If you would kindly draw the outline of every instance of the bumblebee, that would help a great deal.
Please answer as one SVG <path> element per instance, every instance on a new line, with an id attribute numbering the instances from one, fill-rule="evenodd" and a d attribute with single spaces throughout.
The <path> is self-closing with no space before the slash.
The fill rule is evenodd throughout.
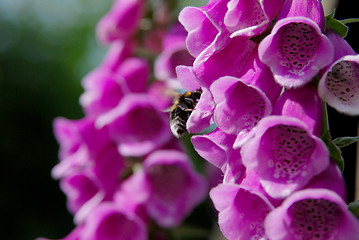
<path id="1" fill-rule="evenodd" d="M 202 93 L 202 90 L 198 90 L 192 92 L 188 91 L 182 94 L 179 94 L 174 102 L 174 103 L 170 111 L 170 124 L 171 130 L 173 134 L 176 138 L 181 138 L 184 134 L 188 133 L 186 126 L 187 121 L 198 102 Z"/>

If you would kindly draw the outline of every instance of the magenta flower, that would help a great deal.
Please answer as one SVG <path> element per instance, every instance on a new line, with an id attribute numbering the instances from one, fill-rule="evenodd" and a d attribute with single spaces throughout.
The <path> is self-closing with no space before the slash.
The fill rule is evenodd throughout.
<path id="1" fill-rule="evenodd" d="M 70 211 L 75 214 L 75 222 L 79 223 L 83 221 L 88 215 L 92 210 L 95 207 L 103 201 L 109 200 L 113 192 L 111 193 L 105 191 L 104 187 L 98 179 L 89 171 L 84 172 L 75 173 L 65 177 L 61 179 L 60 183 L 60 187 L 62 191 L 66 194 L 67 198 L 67 206 Z"/>
<path id="2" fill-rule="evenodd" d="M 239 147 L 245 140 L 252 129 L 258 122 L 262 118 L 270 114 L 272 109 L 271 102 L 261 90 L 256 87 L 247 85 L 240 79 L 232 77 L 222 77 L 212 84 L 211 89 L 216 105 L 214 112 L 214 118 L 218 127 L 226 133 L 238 135 L 235 145 L 235 147 Z"/>
<path id="3" fill-rule="evenodd" d="M 158 110 L 154 104 L 153 105 L 148 94 L 129 94 L 124 97 L 116 108 L 99 117 L 95 124 L 100 127 L 108 126 L 111 137 L 116 143 L 118 147 L 118 151 L 125 156 L 143 156 L 160 147 L 167 143 L 171 139 L 172 135 L 170 128 L 167 114 Z"/>
<path id="4" fill-rule="evenodd" d="M 185 7 L 180 13 L 178 18 L 181 24 L 184 26 L 188 33 L 188 36 L 186 40 L 187 48 L 192 56 L 196 57 L 204 50 L 214 42 L 216 42 L 217 35 L 219 35 L 223 32 L 227 32 L 227 31 L 223 23 L 224 21 L 224 16 L 227 10 L 227 4 L 230 0 L 210 0 L 208 4 L 202 7 Z"/>
<path id="5" fill-rule="evenodd" d="M 326 189 L 307 189 L 294 193 L 285 200 L 281 206 L 271 211 L 265 221 L 265 232 L 269 239 L 274 240 L 308 239 L 329 240 L 355 240 L 359 239 L 359 222 L 355 217 L 348 209 L 346 204 L 338 195 L 331 191 Z"/>
<path id="6" fill-rule="evenodd" d="M 317 90 L 314 85 L 308 84 L 300 88 L 290 89 L 285 90 L 273 107 L 272 115 L 280 115 L 292 117 L 299 119 L 306 124 L 313 134 L 319 137 L 321 135 L 322 115 L 322 101 L 318 95 Z"/>
<path id="7" fill-rule="evenodd" d="M 266 29 L 277 14 L 283 4 L 284 0 L 252 0 L 248 1 L 234 0 L 230 0 L 228 3 L 228 11 L 227 11 L 224 19 L 224 23 L 228 30 L 232 33 L 231 37 L 241 35 L 249 36 L 249 37 L 257 35 L 261 33 L 266 30 Z"/>
<path id="8" fill-rule="evenodd" d="M 183 153 L 176 150 L 160 150 L 151 154 L 144 160 L 143 169 L 145 177 L 146 185 L 148 188 L 148 198 L 145 204 L 149 215 L 159 224 L 162 226 L 169 227 L 178 225 L 192 210 L 195 206 L 203 200 L 206 195 L 207 187 L 205 179 L 193 169 L 187 156 Z"/>
<path id="9" fill-rule="evenodd" d="M 247 62 L 251 62 L 253 58 L 252 56 L 256 51 L 257 44 L 244 37 L 236 37 L 231 39 L 227 37 L 223 37 L 223 41 L 218 41 L 218 43 L 205 49 L 196 59 L 193 64 L 193 67 L 178 66 L 176 70 L 177 72 L 178 78 L 186 89 L 193 90 L 198 89 L 198 86 L 205 88 L 209 88 L 214 81 L 223 76 L 231 76 L 238 77 L 244 74 L 248 69 L 246 68 Z"/>
<path id="10" fill-rule="evenodd" d="M 204 135 L 196 135 L 191 138 L 191 141 L 197 153 L 206 160 L 218 168 L 225 172 L 228 164 L 234 162 L 238 162 L 238 165 L 242 165 L 240 154 L 240 149 L 233 149 L 233 144 L 237 135 L 227 134 L 218 128 L 214 129 L 216 130 Z"/>
<path id="11" fill-rule="evenodd" d="M 136 31 L 141 18 L 144 13 L 145 7 L 145 2 L 142 0 L 116 0 L 113 5 L 112 8 L 99 22 L 96 30 L 99 41 L 104 44 L 108 44 L 116 40 L 121 39 L 125 39 L 131 37 L 134 32 Z"/>
<path id="12" fill-rule="evenodd" d="M 96 117 L 116 107 L 124 95 L 130 92 L 144 92 L 147 86 L 147 82 L 149 75 L 149 68 L 148 64 L 144 59 L 136 58 L 127 58 L 114 70 L 103 67 L 99 67 L 84 78 L 83 83 L 85 91 L 80 98 L 80 102 L 84 109 L 87 115 Z"/>
<path id="13" fill-rule="evenodd" d="M 107 53 L 101 64 L 97 67 L 100 68 L 104 68 L 114 72 L 117 70 L 124 60 L 132 56 L 134 52 L 136 45 L 135 41 L 131 39 L 127 39 L 129 40 L 119 40 L 112 43 L 111 44 Z"/>
<path id="14" fill-rule="evenodd" d="M 140 218 L 134 214 L 123 211 L 110 202 L 106 202 L 108 203 L 103 203 L 96 207 L 89 215 L 84 223 L 83 229 L 80 235 L 80 239 L 93 240 L 102 240 L 109 239 L 107 240 L 117 239 L 140 240 L 147 240 L 147 228 Z"/>
<path id="15" fill-rule="evenodd" d="M 196 59 L 193 65 L 193 72 L 197 79 L 201 87 L 209 88 L 214 81 L 221 77 L 226 76 L 241 77 L 247 70 L 246 66 L 247 62 L 251 62 L 253 52 L 257 52 L 256 51 L 257 44 L 247 38 L 243 37 L 236 37 L 231 39 L 227 38 L 222 44 L 224 45 L 215 45 L 216 49 L 208 48 L 204 51 Z"/>
<path id="16" fill-rule="evenodd" d="M 270 201 L 260 191 L 256 191 L 253 189 L 249 189 L 236 184 L 227 184 L 229 183 L 219 185 L 210 191 L 210 196 L 216 208 L 219 212 L 218 217 L 218 223 L 223 234 L 228 240 L 237 240 L 260 239 L 265 238 L 264 223 L 265 219 L 269 212 L 275 208 Z"/>
<path id="17" fill-rule="evenodd" d="M 329 165 L 328 168 L 319 174 L 313 177 L 309 183 L 304 187 L 313 189 L 315 188 L 319 189 L 320 188 L 324 188 L 332 191 L 336 193 L 345 201 L 347 200 L 347 195 L 345 181 L 343 174 L 337 165 L 334 160 L 331 160 Z"/>
<path id="18" fill-rule="evenodd" d="M 170 28 L 167 33 L 163 40 L 163 44 L 162 51 L 155 61 L 154 69 L 154 73 L 157 79 L 163 81 L 177 80 L 176 70 L 176 67 L 179 65 L 192 66 L 194 59 L 187 50 L 185 41 L 187 34 L 182 25 L 178 23 Z M 176 84 L 176 82 L 172 84 Z"/>
<path id="19" fill-rule="evenodd" d="M 275 25 L 270 35 L 263 39 L 259 46 L 259 56 L 262 61 L 270 67 L 277 82 L 283 86 L 289 88 L 303 86 L 308 82 L 324 67 L 331 63 L 333 58 L 333 47 L 328 38 L 322 33 L 320 28 L 312 19 L 298 16 L 299 17 L 290 17 L 279 20 Z"/>
<path id="20" fill-rule="evenodd" d="M 294 17 L 298 17 L 300 16 L 309 18 L 315 22 L 324 33 L 325 22 L 324 11 L 323 6 L 321 1 L 317 0 L 286 0 L 279 13 L 277 17 L 279 21 L 280 20 L 286 18 Z"/>
<path id="21" fill-rule="evenodd" d="M 192 112 L 188 120 L 186 125 L 187 129 L 190 133 L 198 133 L 207 128 L 210 127 L 213 122 L 213 113 L 215 106 L 215 104 L 212 95 L 208 89 L 204 88 L 203 87 L 201 96 L 195 108 Z"/>
<path id="22" fill-rule="evenodd" d="M 99 130 L 95 128 L 93 121 L 86 118 L 78 120 L 69 120 L 62 118 L 57 118 L 54 122 L 54 133 L 60 145 L 59 157 L 61 161 L 52 169 L 52 176 L 58 179 L 69 175 L 87 170 L 91 170 L 96 177 L 103 183 L 103 185 L 110 188 L 113 187 L 113 182 L 117 182 L 117 176 L 124 166 L 123 158 L 118 153 L 114 144 L 111 140 L 108 132 L 106 128 Z M 111 168 L 107 169 L 110 164 Z"/>
<path id="23" fill-rule="evenodd" d="M 255 130 L 254 137 L 247 142 L 242 148 L 242 160 L 244 165 L 258 174 L 261 183 L 263 187 L 270 196 L 274 198 L 285 198 L 295 191 L 301 189 L 314 177 L 326 169 L 329 164 L 329 153 L 324 143 L 317 137 L 311 133 L 311 131 L 305 123 L 293 117 L 281 116 L 268 116 L 260 121 Z"/>
<path id="24" fill-rule="evenodd" d="M 117 106 L 120 100 L 124 95 L 124 91 L 121 86 L 115 81 L 113 73 L 105 69 L 96 69 L 96 70 L 87 75 L 83 80 L 83 84 L 85 91 L 80 98 L 80 102 L 86 113 L 91 116 L 97 116 L 112 109 Z"/>
<path id="25" fill-rule="evenodd" d="M 322 74 L 318 87 L 318 91 L 321 98 L 338 111 L 350 115 L 359 115 L 359 57 L 345 40 L 340 36 L 332 31 L 328 31 L 328 36 L 335 48 L 335 60 Z"/>

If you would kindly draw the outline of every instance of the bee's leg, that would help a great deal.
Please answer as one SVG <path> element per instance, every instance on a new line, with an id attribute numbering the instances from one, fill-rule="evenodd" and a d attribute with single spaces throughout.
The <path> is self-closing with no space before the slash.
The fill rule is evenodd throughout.
<path id="1" fill-rule="evenodd" d="M 185 111 L 192 111 L 194 110 L 187 107 L 189 106 L 185 106 L 184 104 L 178 104 L 177 106 L 180 110 Z"/>
<path id="2" fill-rule="evenodd" d="M 195 106 L 195 101 L 191 98 L 184 98 L 185 101 L 189 104 L 193 106 Z"/>

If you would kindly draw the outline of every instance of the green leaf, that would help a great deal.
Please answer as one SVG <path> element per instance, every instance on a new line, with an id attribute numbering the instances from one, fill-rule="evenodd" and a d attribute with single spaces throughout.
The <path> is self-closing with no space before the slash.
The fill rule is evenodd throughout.
<path id="1" fill-rule="evenodd" d="M 351 212 L 359 219 L 359 199 L 358 201 L 352 202 L 348 204 L 348 207 Z"/>
<path id="2" fill-rule="evenodd" d="M 330 153 L 330 158 L 334 160 L 335 160 L 336 164 L 337 164 L 343 173 L 344 170 L 344 160 L 342 156 L 341 150 L 340 149 L 332 140 L 328 139 L 322 139 L 326 144 Z"/>
<path id="3" fill-rule="evenodd" d="M 340 137 L 333 140 L 334 143 L 340 148 L 346 147 L 347 146 L 358 141 L 359 141 L 359 136 L 355 137 Z"/>
<path id="4" fill-rule="evenodd" d="M 349 28 L 341 21 L 334 18 L 333 18 L 335 14 L 335 8 L 332 13 L 325 17 L 326 26 L 328 29 L 328 27 L 332 29 L 332 30 L 336 32 L 344 38 L 347 35 L 348 31 Z"/>

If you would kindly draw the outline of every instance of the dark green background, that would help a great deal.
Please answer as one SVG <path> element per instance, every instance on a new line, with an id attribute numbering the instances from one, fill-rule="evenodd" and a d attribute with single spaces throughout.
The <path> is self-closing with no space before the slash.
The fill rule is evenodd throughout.
<path id="1" fill-rule="evenodd" d="M 0 212 L 1 216 L 0 239 L 14 240 L 31 239 L 41 236 L 52 238 L 59 238 L 64 236 L 73 228 L 72 219 L 66 208 L 65 197 L 58 187 L 58 182 L 51 179 L 50 171 L 57 162 L 57 153 L 58 147 L 52 132 L 52 122 L 55 117 L 60 116 L 75 119 L 84 116 L 77 100 L 82 92 L 80 83 L 82 78 L 101 61 L 106 49 L 97 45 L 94 35 L 95 24 L 110 7 L 110 0 L 73 0 L 69 1 L 51 0 L 0 0 L 0 137 L 1 189 Z M 330 110 L 330 125 L 333 137 L 355 135 L 357 118 L 346 117 Z M 349 200 L 353 199 L 355 155 L 355 145 L 344 148 L 344 156 L 347 161 L 345 172 L 349 190 Z M 343 0 L 337 11 L 337 18 L 359 17 L 353 6 Z M 353 23 L 347 39 L 357 52 L 359 52 L 359 27 Z M 72 16 L 73 12 L 72 5 L 56 9 L 56 7 L 72 1 L 78 4 L 77 18 Z M 5 8 L 4 2 L 13 3 Z M 73 22 L 67 21 L 70 16 Z"/>

